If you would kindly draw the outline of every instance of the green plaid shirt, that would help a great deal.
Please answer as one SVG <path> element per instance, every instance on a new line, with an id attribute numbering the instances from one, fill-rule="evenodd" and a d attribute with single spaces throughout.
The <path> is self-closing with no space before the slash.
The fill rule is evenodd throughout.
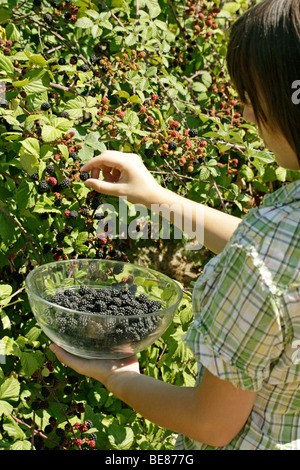
<path id="1" fill-rule="evenodd" d="M 262 205 L 249 211 L 221 253 L 213 258 L 206 266 L 194 287 L 193 302 L 195 320 L 185 339 L 198 361 L 199 383 L 205 368 L 220 378 L 231 382 L 237 387 L 257 392 L 257 397 L 252 411 L 244 427 L 230 443 L 221 449 L 232 450 L 300 449 L 300 349 L 300 298 L 300 180 L 288 184 L 271 194 L 266 195 Z M 179 435 L 174 449 L 220 449 L 200 443 Z"/>

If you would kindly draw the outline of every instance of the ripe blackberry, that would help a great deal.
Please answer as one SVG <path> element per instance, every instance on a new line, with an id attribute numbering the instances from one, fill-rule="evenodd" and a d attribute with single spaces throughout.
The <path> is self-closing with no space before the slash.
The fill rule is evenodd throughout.
<path id="1" fill-rule="evenodd" d="M 89 68 L 88 64 L 85 63 L 81 65 L 80 68 L 81 71 L 85 72 L 89 70 Z"/>
<path id="2" fill-rule="evenodd" d="M 85 285 L 81 285 L 83 286 L 80 286 L 79 293 L 82 296 L 89 295 L 93 294 L 93 289 L 90 287 Z"/>
<path id="3" fill-rule="evenodd" d="M 35 400 L 35 401 L 32 402 L 31 405 L 32 410 L 36 410 L 40 409 L 40 401 Z"/>
<path id="4" fill-rule="evenodd" d="M 31 175 L 31 179 L 35 181 L 38 181 L 39 180 L 39 176 L 38 173 L 35 173 Z"/>
<path id="5" fill-rule="evenodd" d="M 62 200 L 60 199 L 56 199 L 54 202 L 54 206 L 57 207 L 61 207 L 62 205 Z"/>
<path id="6" fill-rule="evenodd" d="M 90 433 L 89 435 L 89 439 L 95 441 L 97 440 L 97 435 L 94 433 Z"/>
<path id="7" fill-rule="evenodd" d="M 76 376 L 69 375 L 71 376 L 67 376 L 68 383 L 73 385 L 77 383 L 79 380 L 80 379 Z"/>
<path id="8" fill-rule="evenodd" d="M 61 57 L 58 61 L 58 64 L 61 65 L 65 65 L 66 63 L 66 62 L 65 58 Z"/>
<path id="9" fill-rule="evenodd" d="M 50 434 L 52 431 L 52 427 L 49 423 L 49 425 L 46 425 L 44 429 L 44 433 L 46 434 Z"/>
<path id="10" fill-rule="evenodd" d="M 87 217 L 89 216 L 89 210 L 86 208 L 82 208 L 80 212 L 82 216 Z"/>
<path id="11" fill-rule="evenodd" d="M 41 393 L 44 398 L 47 398 L 50 394 L 50 392 L 48 388 L 44 387 L 41 388 Z"/>
<path id="12" fill-rule="evenodd" d="M 100 198 L 101 197 L 97 196 L 93 198 L 91 202 L 91 208 L 93 209 L 97 209 L 100 204 Z"/>
<path id="13" fill-rule="evenodd" d="M 45 111 L 49 110 L 51 106 L 50 105 L 48 102 L 44 102 L 43 104 L 42 102 L 41 109 L 41 110 Z"/>
<path id="14" fill-rule="evenodd" d="M 170 142 L 168 146 L 168 149 L 171 151 L 175 151 L 177 148 L 177 144 L 174 142 Z"/>
<path id="15" fill-rule="evenodd" d="M 47 254 L 50 250 L 51 248 L 51 244 L 47 243 L 45 243 L 43 247 L 43 253 Z"/>
<path id="16" fill-rule="evenodd" d="M 86 426 L 88 430 L 92 428 L 93 426 L 93 422 L 90 420 L 86 420 L 84 423 Z M 93 434 L 92 432 L 89 437 L 91 438 L 89 439 L 93 439 L 95 438 L 91 437 Z"/>
<path id="17" fill-rule="evenodd" d="M 53 174 L 54 172 L 54 165 L 52 164 L 50 164 L 46 166 L 46 170 L 49 174 Z"/>
<path id="18" fill-rule="evenodd" d="M 43 180 L 42 180 L 40 181 L 39 182 L 38 189 L 40 193 L 43 193 L 47 191 L 49 187 L 47 181 Z"/>
<path id="19" fill-rule="evenodd" d="M 70 63 L 74 65 L 77 64 L 78 58 L 76 56 L 72 56 L 70 59 Z"/>
<path id="20" fill-rule="evenodd" d="M 75 152 L 69 152 L 69 157 L 73 159 L 74 161 L 78 159 L 77 157 L 77 153 Z"/>
<path id="21" fill-rule="evenodd" d="M 145 156 L 148 158 L 152 158 L 154 155 L 154 149 L 150 148 L 146 148 L 145 151 Z"/>
<path id="22" fill-rule="evenodd" d="M 71 12 L 66 12 L 64 16 L 65 20 L 67 20 L 67 21 L 71 19 L 72 15 Z"/>
<path id="23" fill-rule="evenodd" d="M 64 238 L 65 238 L 65 234 L 61 232 L 60 232 L 56 234 L 56 241 L 59 243 L 63 242 Z"/>
<path id="24" fill-rule="evenodd" d="M 66 111 L 62 111 L 64 112 L 61 112 L 60 116 L 67 119 L 69 118 L 69 113 Z"/>
<path id="25" fill-rule="evenodd" d="M 67 395 L 71 395 L 73 391 L 73 389 L 70 385 L 66 385 L 64 388 L 64 393 Z"/>
<path id="26" fill-rule="evenodd" d="M 190 129 L 189 132 L 189 136 L 192 137 L 196 137 L 198 134 L 198 130 L 196 129 Z"/>
<path id="27" fill-rule="evenodd" d="M 92 65 L 96 65 L 99 61 L 100 60 L 97 56 L 93 54 L 93 55 L 90 56 L 90 61 Z"/>
<path id="28" fill-rule="evenodd" d="M 124 266 L 121 264 L 117 264 L 115 265 L 114 265 L 113 269 L 113 273 L 115 274 L 119 274 L 123 272 Z"/>
<path id="29" fill-rule="evenodd" d="M 85 181 L 90 177 L 89 174 L 90 173 L 85 172 L 81 172 L 80 175 L 80 180 Z"/>
<path id="30" fill-rule="evenodd" d="M 61 189 L 67 189 L 70 185 L 71 183 L 69 179 L 68 178 L 64 178 L 64 180 L 60 183 Z"/>

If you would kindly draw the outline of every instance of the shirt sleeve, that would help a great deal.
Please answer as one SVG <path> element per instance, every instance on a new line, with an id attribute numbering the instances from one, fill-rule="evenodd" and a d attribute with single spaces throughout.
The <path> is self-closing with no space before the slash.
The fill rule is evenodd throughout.
<path id="1" fill-rule="evenodd" d="M 283 332 L 277 298 L 272 289 L 272 276 L 253 248 L 247 251 L 242 245 L 233 244 L 213 263 L 213 269 L 208 267 L 208 276 L 204 271 L 203 276 L 195 286 L 193 294 L 193 308 L 196 319 L 186 337 L 187 344 L 192 350 L 199 363 L 221 379 L 231 381 L 234 386 L 253 391 L 258 391 L 262 386 L 263 381 L 267 380 L 274 365 L 283 351 Z"/>

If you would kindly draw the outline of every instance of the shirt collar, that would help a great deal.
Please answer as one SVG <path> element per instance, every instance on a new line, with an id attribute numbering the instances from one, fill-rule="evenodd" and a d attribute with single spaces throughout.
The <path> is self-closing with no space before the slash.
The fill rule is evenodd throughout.
<path id="1" fill-rule="evenodd" d="M 265 195 L 261 206 L 274 206 L 283 205 L 294 202 L 300 199 L 300 179 L 298 180 L 287 184 L 283 186 L 274 192 L 270 194 Z"/>

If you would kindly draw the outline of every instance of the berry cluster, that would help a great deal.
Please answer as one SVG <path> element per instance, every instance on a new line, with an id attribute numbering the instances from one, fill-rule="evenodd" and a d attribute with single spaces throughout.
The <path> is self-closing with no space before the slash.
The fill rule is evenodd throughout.
<path id="1" fill-rule="evenodd" d="M 46 425 L 44 429 L 44 433 L 51 438 L 53 434 L 53 436 L 59 437 L 59 444 L 62 446 L 67 446 L 68 448 L 77 446 L 81 449 L 93 448 L 96 446 L 97 434 L 93 432 L 88 433 L 93 427 L 93 422 L 90 420 L 85 420 L 82 422 L 75 422 L 75 424 L 71 424 L 69 421 L 62 427 L 57 423 L 57 419 L 51 415 L 49 419 L 49 424 Z"/>
<path id="2" fill-rule="evenodd" d="M 127 279 L 129 285 L 125 287 L 123 282 L 116 284 L 114 288 L 101 288 L 97 289 L 84 285 L 77 289 L 66 289 L 51 296 L 48 301 L 64 309 L 52 307 L 45 314 L 45 321 L 53 327 L 62 336 L 72 336 L 72 342 L 74 346 L 95 347 L 101 351 L 132 342 L 139 342 L 157 329 L 161 322 L 161 318 L 158 314 L 162 307 L 161 301 L 148 298 L 146 294 L 136 295 L 137 286 Z M 90 315 L 81 315 L 75 312 L 88 312 Z"/>

